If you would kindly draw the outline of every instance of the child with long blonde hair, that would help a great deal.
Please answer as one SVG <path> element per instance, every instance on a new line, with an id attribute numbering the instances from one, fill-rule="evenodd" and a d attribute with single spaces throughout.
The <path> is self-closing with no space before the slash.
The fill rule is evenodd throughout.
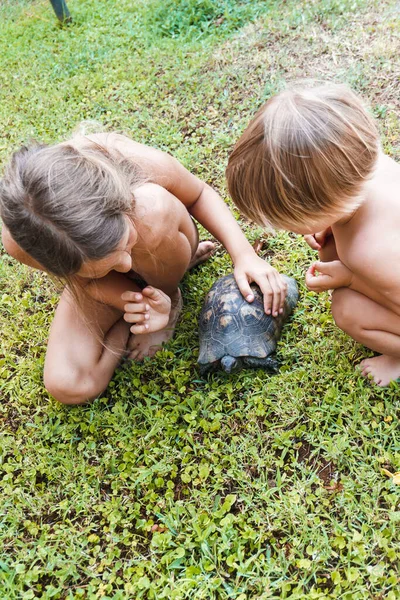
<path id="1" fill-rule="evenodd" d="M 304 235 L 311 248 L 318 251 L 320 260 L 312 264 L 305 275 L 308 289 L 318 292 L 333 289 L 332 312 L 337 325 L 357 341 L 381 355 L 362 360 L 360 367 L 362 374 L 371 378 L 381 387 L 400 377 L 400 165 L 382 152 L 376 125 L 358 97 L 347 86 L 335 84 L 292 86 L 271 98 L 258 112 L 237 143 L 230 157 L 227 172 L 228 187 L 234 202 L 247 217 L 262 225 L 266 223 Z"/>
<path id="2" fill-rule="evenodd" d="M 104 134 L 77 135 L 68 141 L 52 146 L 35 145 L 23 148 L 14 154 L 0 185 L 0 211 L 3 222 L 2 237 L 6 251 L 22 263 L 45 271 L 67 282 L 61 297 L 50 332 L 44 371 L 45 386 L 55 398 L 66 404 L 78 404 L 94 398 L 105 389 L 122 357 L 128 352 L 133 360 L 153 355 L 172 335 L 182 305 L 178 285 L 186 270 L 210 257 L 214 244 L 200 241 L 192 216 L 226 247 L 234 262 L 236 279 L 241 292 L 250 303 L 254 298 L 249 284 L 254 280 L 264 293 L 266 311 L 275 315 L 282 311 L 286 287 L 284 281 L 270 265 L 256 255 L 226 205 L 215 191 L 189 172 L 170 155 L 135 142 L 122 135 Z"/>

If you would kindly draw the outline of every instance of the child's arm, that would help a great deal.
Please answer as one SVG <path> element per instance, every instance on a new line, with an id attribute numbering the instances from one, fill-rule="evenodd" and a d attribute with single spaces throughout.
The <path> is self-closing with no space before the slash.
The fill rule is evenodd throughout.
<path id="1" fill-rule="evenodd" d="M 223 244 L 230 255 L 235 267 L 235 277 L 242 294 L 249 301 L 255 299 L 249 284 L 253 281 L 258 284 L 264 296 L 264 306 L 267 313 L 276 315 L 283 310 L 287 286 L 283 279 L 275 269 L 265 261 L 258 257 L 244 235 L 229 209 L 220 196 L 209 186 L 193 175 L 171 156 L 163 152 L 135 142 L 124 136 L 116 134 L 97 134 L 89 138 L 104 144 L 112 146 L 126 157 L 142 167 L 149 180 L 165 188 L 181 201 L 190 213 L 216 238 Z"/>
<path id="2" fill-rule="evenodd" d="M 192 188 L 192 195 L 188 197 L 189 186 L 182 188 L 181 180 L 177 179 L 178 185 L 171 190 L 179 199 L 183 201 L 192 215 L 217 239 L 223 244 L 231 257 L 235 268 L 234 274 L 239 288 L 243 296 L 249 301 L 255 299 L 249 284 L 253 281 L 259 285 L 264 297 L 264 306 L 266 313 L 276 315 L 283 310 L 283 304 L 285 299 L 287 286 L 276 270 L 264 260 L 258 257 L 250 244 L 244 235 L 229 209 L 220 196 L 208 185 L 195 178 Z"/>
<path id="3" fill-rule="evenodd" d="M 217 239 L 223 244 L 230 255 L 235 267 L 235 277 L 241 292 L 249 302 L 255 298 L 249 284 L 254 281 L 258 284 L 264 296 L 264 306 L 267 313 L 276 315 L 283 310 L 287 286 L 283 279 L 275 269 L 264 260 L 258 257 L 244 235 L 228 207 L 219 195 L 213 189 L 186 170 L 179 162 L 169 155 L 151 149 L 157 153 L 158 183 L 166 188 L 185 205 L 190 214 Z M 166 181 L 166 172 L 168 176 Z"/>

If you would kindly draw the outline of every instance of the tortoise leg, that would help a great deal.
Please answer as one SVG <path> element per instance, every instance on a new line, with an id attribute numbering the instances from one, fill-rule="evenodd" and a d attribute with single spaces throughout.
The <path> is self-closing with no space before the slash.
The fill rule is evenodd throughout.
<path id="1" fill-rule="evenodd" d="M 213 362 L 203 364 L 199 363 L 199 367 L 200 375 L 204 376 L 217 370 L 219 366 L 220 361 L 218 360 Z"/>
<path id="2" fill-rule="evenodd" d="M 272 373 L 278 373 L 279 369 L 279 364 L 277 360 L 273 358 L 269 357 L 264 358 L 248 357 L 243 358 L 244 365 L 251 368 L 263 369 L 268 371 Z"/>

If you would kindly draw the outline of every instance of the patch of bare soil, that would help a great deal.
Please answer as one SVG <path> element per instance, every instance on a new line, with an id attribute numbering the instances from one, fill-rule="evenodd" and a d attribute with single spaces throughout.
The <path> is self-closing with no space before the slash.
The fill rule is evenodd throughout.
<path id="1" fill-rule="evenodd" d="M 399 113 L 400 105 L 400 2 L 365 3 L 365 8 L 350 15 L 338 15 L 323 19 L 311 2 L 303 3 L 307 18 L 300 19 L 296 27 L 290 26 L 294 17 L 285 19 L 290 7 L 282 3 L 282 18 L 280 23 L 273 19 L 250 25 L 237 37 L 221 46 L 214 55 L 212 68 L 221 70 L 228 79 L 230 94 L 239 111 L 242 103 L 252 97 L 257 107 L 285 83 L 299 79 L 330 80 L 346 82 L 363 96 L 373 107 L 383 126 L 384 133 L 390 133 L 389 140 L 392 147 L 400 149 L 397 141 L 400 137 Z"/>

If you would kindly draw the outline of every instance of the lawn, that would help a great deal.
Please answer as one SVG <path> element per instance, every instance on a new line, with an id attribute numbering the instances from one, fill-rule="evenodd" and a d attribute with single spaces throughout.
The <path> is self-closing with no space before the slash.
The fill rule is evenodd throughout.
<path id="1" fill-rule="evenodd" d="M 196 363 L 198 350 L 197 321 L 204 295 L 215 279 L 231 270 L 230 260 L 221 247 L 209 262 L 186 276 L 182 285 L 185 308 L 174 339 L 156 357 L 141 364 L 124 363 L 102 396 L 85 407 L 69 408 L 56 403 L 42 387 L 42 373 L 48 330 L 59 295 L 47 276 L 17 264 L 1 250 L 0 277 L 1 504 L 0 509 L 0 599 L 53 599 L 262 600 L 272 598 L 303 599 L 400 599 L 400 488 L 382 470 L 400 471 L 399 386 L 379 390 L 362 379 L 353 368 L 369 352 L 337 329 L 330 315 L 328 295 L 308 293 L 302 280 L 313 254 L 300 237 L 285 233 L 269 234 L 242 221 L 248 239 L 265 241 L 263 252 L 276 268 L 297 278 L 301 291 L 300 303 L 279 344 L 281 371 L 276 377 L 257 371 L 200 378 Z M 81 120 L 91 120 L 167 151 L 228 198 L 223 175 L 229 151 L 260 103 L 290 80 L 305 76 L 347 82 L 366 98 L 378 120 L 386 152 L 400 161 L 400 3 L 389 0 L 242 0 L 67 0 L 74 22 L 64 29 L 58 25 L 47 0 L 3 0 L 0 4 L 0 160 L 3 165 L 14 149 L 31 138 L 54 143 L 68 135 Z"/>

